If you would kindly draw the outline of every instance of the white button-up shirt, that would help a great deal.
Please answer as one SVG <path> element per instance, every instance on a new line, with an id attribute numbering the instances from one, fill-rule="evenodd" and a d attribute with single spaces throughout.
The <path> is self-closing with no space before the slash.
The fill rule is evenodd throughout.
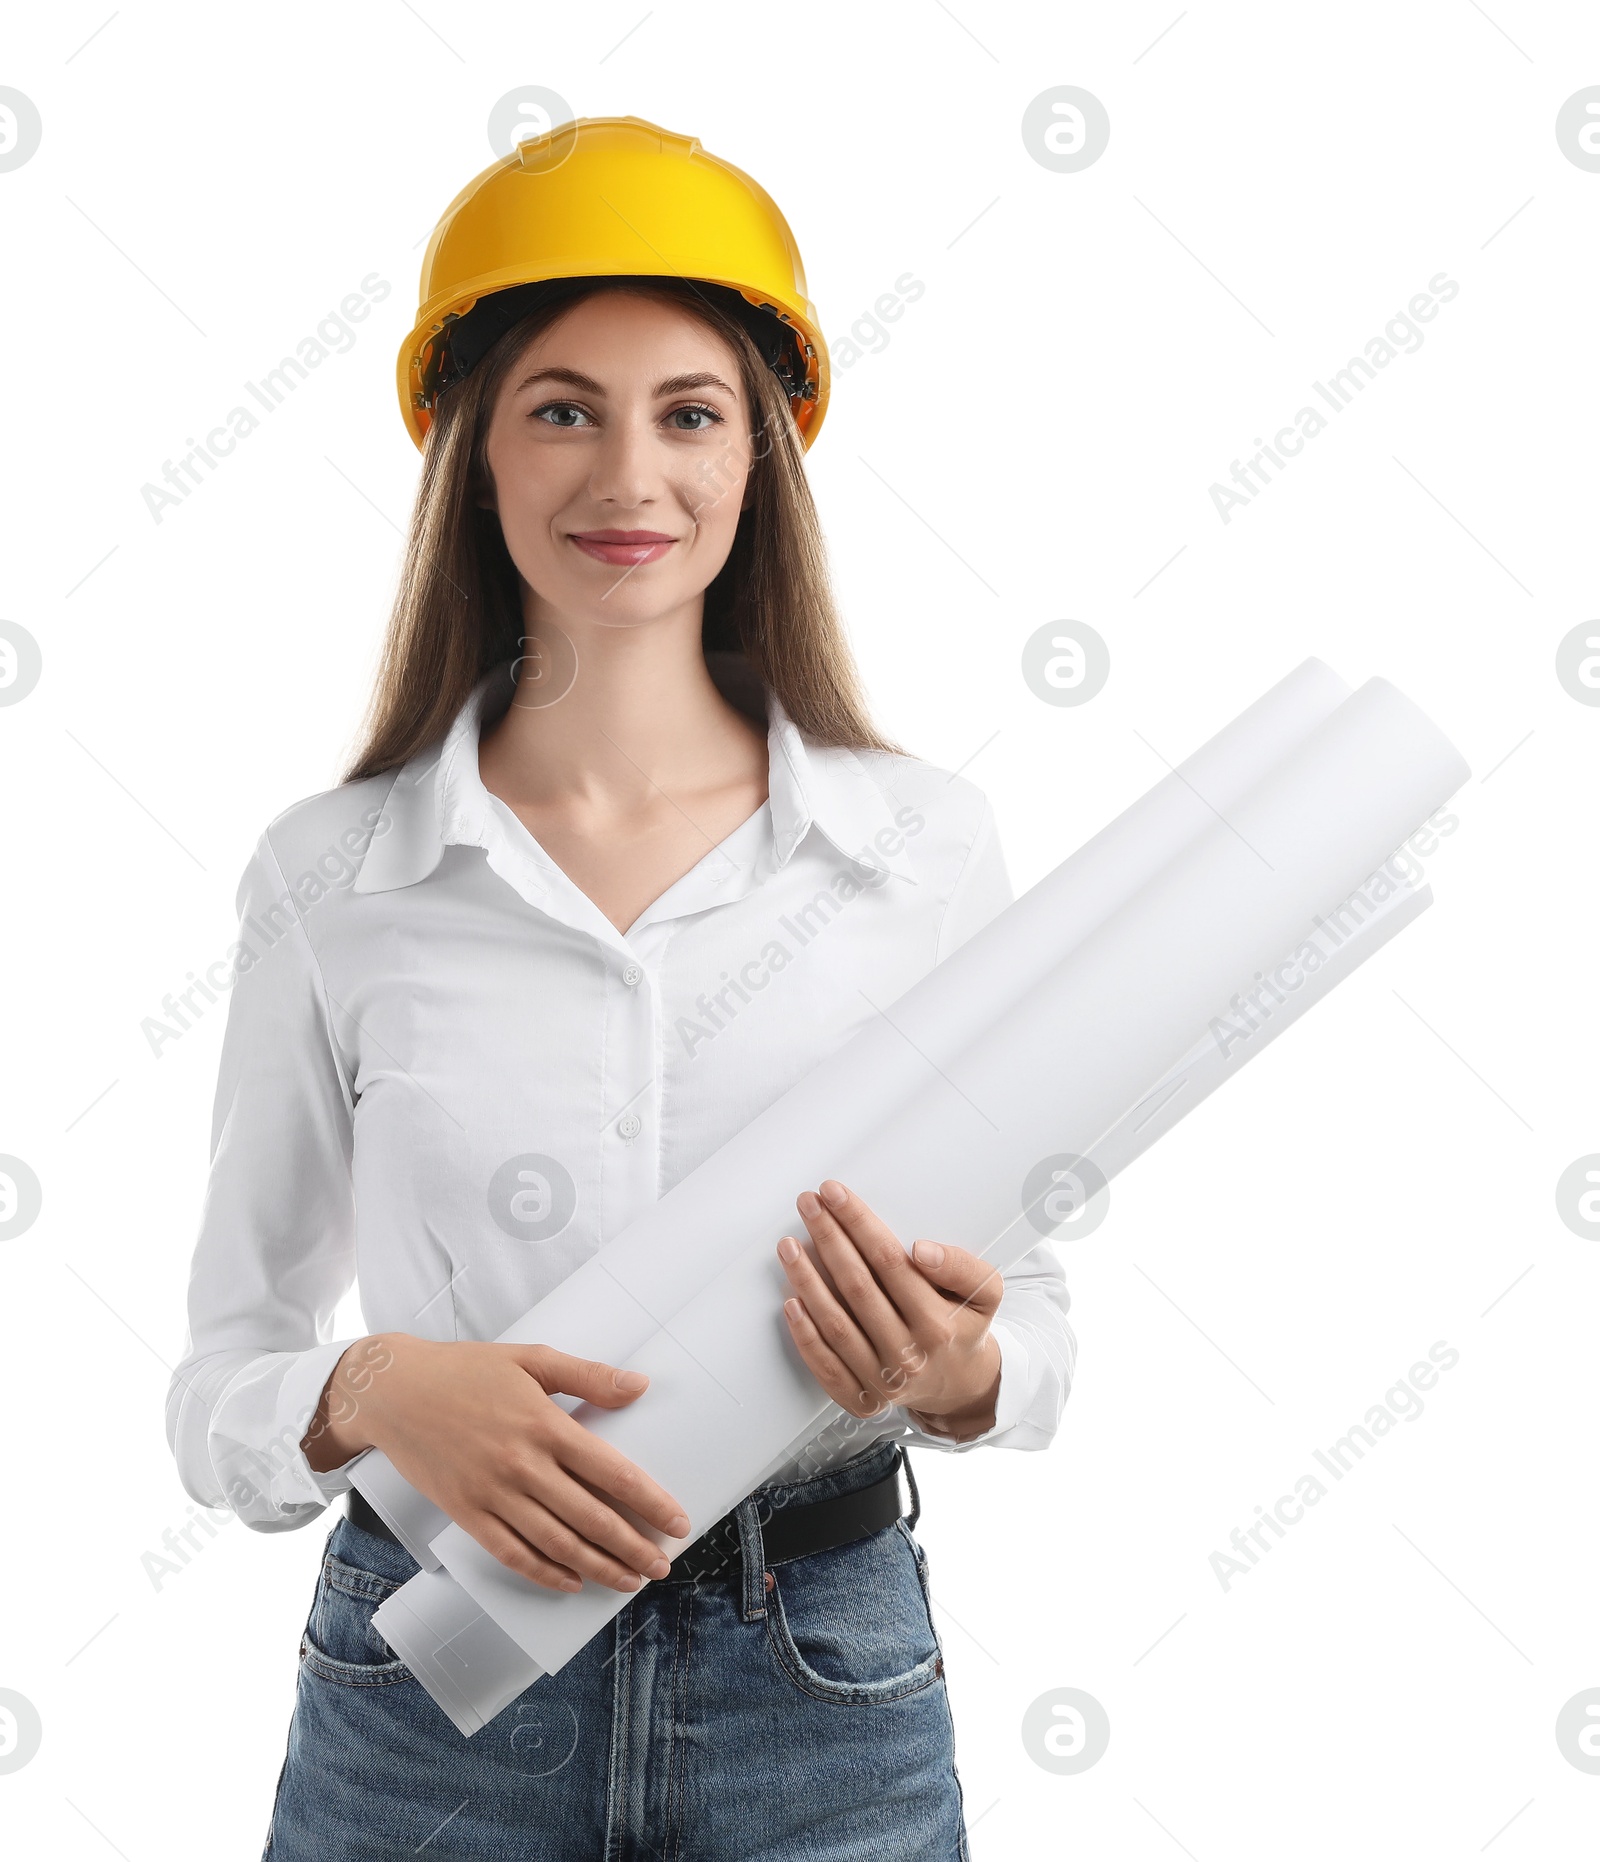
<path id="1" fill-rule="evenodd" d="M 358 1336 L 396 1330 L 436 1339 L 490 1340 L 1012 899 L 988 801 L 972 783 L 910 757 L 821 746 L 803 736 L 740 655 L 708 656 L 720 688 L 751 709 L 766 703 L 769 799 L 620 932 L 479 777 L 478 738 L 512 697 L 510 663 L 486 674 L 444 738 L 399 769 L 308 797 L 274 818 L 261 837 L 238 888 L 240 930 L 213 1119 L 210 1171 L 189 1288 L 187 1341 L 167 1397 L 167 1432 L 186 1492 L 266 1532 L 303 1526 L 350 1485 L 346 1468 L 316 1473 L 299 1446 L 337 1359 Z M 995 1322 L 1002 1373 L 994 1428 L 968 1443 L 1040 1448 L 1054 1435 L 1076 1357 L 1063 1274 L 1049 1242 L 1009 1269 Z M 867 1422 L 843 1414 L 788 1472 L 828 1467 L 885 1435 L 952 1449 L 896 1407 Z M 365 1329 L 334 1339 L 335 1308 L 356 1282 Z"/>

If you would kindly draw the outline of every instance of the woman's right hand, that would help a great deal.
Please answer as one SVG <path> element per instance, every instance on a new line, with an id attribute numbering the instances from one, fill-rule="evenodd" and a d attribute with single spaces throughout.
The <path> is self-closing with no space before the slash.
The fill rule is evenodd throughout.
<path id="1" fill-rule="evenodd" d="M 371 1445 L 386 1453 L 401 1475 L 507 1566 L 544 1587 L 576 1592 L 586 1576 L 626 1593 L 670 1569 L 659 1548 L 617 1510 L 614 1500 L 672 1538 L 686 1535 L 690 1524 L 678 1503 L 627 1457 L 576 1422 L 550 1395 L 559 1391 L 612 1410 L 634 1401 L 649 1380 L 545 1346 L 472 1341 L 433 1341 L 398 1332 L 365 1338 L 346 1350 L 326 1384 L 319 1409 L 302 1445 L 314 1470 L 328 1472 Z"/>

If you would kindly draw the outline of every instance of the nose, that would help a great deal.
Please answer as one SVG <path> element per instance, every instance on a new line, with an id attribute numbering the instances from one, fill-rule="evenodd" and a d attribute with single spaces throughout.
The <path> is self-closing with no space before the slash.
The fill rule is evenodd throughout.
<path id="1" fill-rule="evenodd" d="M 604 429 L 594 460 L 589 485 L 591 496 L 598 502 L 630 510 L 655 503 L 663 493 L 663 478 L 657 440 L 647 410 L 630 410 L 613 419 Z"/>

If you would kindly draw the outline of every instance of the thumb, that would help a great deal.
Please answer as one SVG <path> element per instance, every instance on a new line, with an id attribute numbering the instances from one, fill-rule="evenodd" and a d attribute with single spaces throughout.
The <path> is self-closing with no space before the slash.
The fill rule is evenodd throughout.
<path id="1" fill-rule="evenodd" d="M 1004 1288 L 1001 1271 L 988 1261 L 959 1246 L 920 1239 L 913 1244 L 912 1257 L 918 1267 L 932 1284 L 954 1295 L 985 1317 L 992 1315 L 1000 1303 Z"/>
<path id="2" fill-rule="evenodd" d="M 601 1361 L 581 1358 L 548 1346 L 524 1345 L 512 1348 L 516 1361 L 537 1380 L 547 1394 L 565 1393 L 607 1408 L 618 1408 L 630 1402 L 647 1387 L 648 1379 L 641 1373 L 618 1369 Z"/>

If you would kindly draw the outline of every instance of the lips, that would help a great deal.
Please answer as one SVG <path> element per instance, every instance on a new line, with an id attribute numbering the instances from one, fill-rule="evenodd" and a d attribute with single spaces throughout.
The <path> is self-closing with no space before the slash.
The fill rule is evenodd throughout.
<path id="1" fill-rule="evenodd" d="M 664 556 L 678 539 L 664 534 L 640 530 L 604 529 L 581 533 L 569 533 L 569 540 L 585 553 L 595 559 L 612 565 L 637 566 L 657 560 Z"/>

